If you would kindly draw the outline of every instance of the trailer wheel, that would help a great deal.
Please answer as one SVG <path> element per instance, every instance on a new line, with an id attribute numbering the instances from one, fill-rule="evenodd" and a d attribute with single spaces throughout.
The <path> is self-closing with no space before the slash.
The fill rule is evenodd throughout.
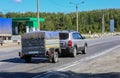
<path id="1" fill-rule="evenodd" d="M 57 63 L 58 61 L 58 52 L 54 52 L 52 56 L 52 60 L 51 58 L 52 63 Z"/>
<path id="2" fill-rule="evenodd" d="M 24 56 L 25 63 L 30 63 L 31 61 L 31 56 L 26 56 L 25 58 Z"/>

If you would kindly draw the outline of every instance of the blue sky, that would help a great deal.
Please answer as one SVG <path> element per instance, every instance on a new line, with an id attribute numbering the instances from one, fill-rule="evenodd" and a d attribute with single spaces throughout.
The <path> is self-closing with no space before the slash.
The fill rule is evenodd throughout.
<path id="1" fill-rule="evenodd" d="M 79 5 L 79 11 L 86 11 L 100 9 L 116 8 L 120 8 L 120 0 L 39 0 L 40 2 L 40 12 L 58 12 L 67 13 L 74 12 L 75 10 L 75 5 L 73 4 L 69 4 L 69 2 L 74 2 L 75 4 L 79 3 L 78 7 Z M 0 0 L 0 11 L 4 13 L 9 12 L 26 12 L 30 11 L 32 12 L 36 12 L 36 0 Z M 81 2 L 84 1 L 84 4 L 82 4 L 79 2 Z"/>

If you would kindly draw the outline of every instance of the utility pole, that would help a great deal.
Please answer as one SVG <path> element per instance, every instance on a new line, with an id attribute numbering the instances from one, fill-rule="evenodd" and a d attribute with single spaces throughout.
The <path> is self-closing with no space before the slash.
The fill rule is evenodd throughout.
<path id="1" fill-rule="evenodd" d="M 76 20 L 77 30 L 78 32 L 78 5 L 76 5 Z"/>
<path id="2" fill-rule="evenodd" d="M 77 26 L 76 30 L 77 32 L 79 28 L 78 27 L 78 5 L 81 3 L 85 3 L 83 1 L 79 3 L 75 3 L 71 2 L 69 3 L 72 4 L 76 5 L 76 28 Z"/>
<path id="3" fill-rule="evenodd" d="M 104 20 L 104 14 L 103 12 L 102 21 L 102 33 L 103 35 L 105 31 Z"/>
<path id="4" fill-rule="evenodd" d="M 40 23 L 39 20 L 40 22 L 39 17 L 40 17 L 39 14 L 39 0 L 37 0 L 37 15 L 38 27 L 39 31 L 40 29 Z"/>

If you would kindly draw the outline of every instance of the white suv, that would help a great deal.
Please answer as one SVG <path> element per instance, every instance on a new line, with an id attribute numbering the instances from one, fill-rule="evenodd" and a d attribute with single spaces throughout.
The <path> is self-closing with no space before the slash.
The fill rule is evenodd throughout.
<path id="1" fill-rule="evenodd" d="M 78 54 L 77 53 L 83 52 L 81 53 L 84 54 L 86 53 L 87 42 L 83 39 L 85 39 L 85 37 L 82 37 L 80 33 L 76 31 L 59 31 L 60 39 L 61 53 L 64 54 L 71 54 L 73 58 L 74 57 Z"/>

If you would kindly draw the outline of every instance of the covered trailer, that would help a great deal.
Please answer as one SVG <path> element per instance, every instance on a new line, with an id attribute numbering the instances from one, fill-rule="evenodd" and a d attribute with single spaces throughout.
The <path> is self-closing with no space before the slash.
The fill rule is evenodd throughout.
<path id="1" fill-rule="evenodd" d="M 48 58 L 50 62 L 52 62 L 56 63 L 58 60 L 58 56 L 61 51 L 60 48 L 59 33 L 60 32 L 48 31 L 35 31 L 37 32 L 33 32 L 27 33 L 22 35 L 21 38 L 22 51 L 20 53 L 19 51 L 19 56 L 25 60 L 25 62 L 31 62 L 31 58 L 34 57 L 44 58 Z"/>

